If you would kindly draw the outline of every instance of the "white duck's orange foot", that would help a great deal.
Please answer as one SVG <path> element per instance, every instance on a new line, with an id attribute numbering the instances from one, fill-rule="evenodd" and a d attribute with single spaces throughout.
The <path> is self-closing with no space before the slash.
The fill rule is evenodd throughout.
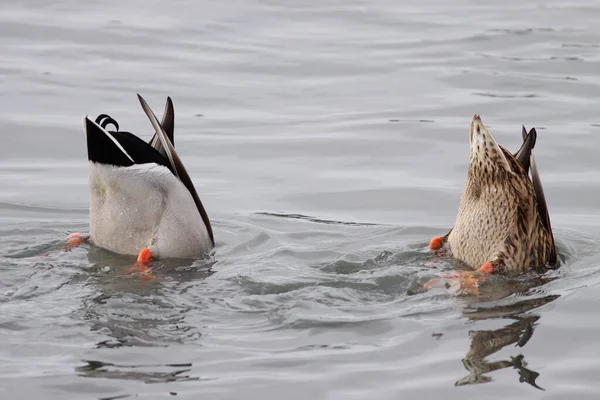
<path id="1" fill-rule="evenodd" d="M 70 234 L 67 238 L 66 243 L 61 249 L 61 250 L 68 251 L 76 247 L 89 240 L 89 236 L 85 235 L 83 235 L 79 232 L 75 232 Z"/>
<path id="2" fill-rule="evenodd" d="M 139 275 L 149 279 L 155 279 L 156 277 L 151 272 L 150 262 L 152 258 L 152 252 L 147 248 L 143 248 L 140 252 L 138 256 L 137 261 L 134 265 L 121 271 L 120 274 L 139 274 Z"/>

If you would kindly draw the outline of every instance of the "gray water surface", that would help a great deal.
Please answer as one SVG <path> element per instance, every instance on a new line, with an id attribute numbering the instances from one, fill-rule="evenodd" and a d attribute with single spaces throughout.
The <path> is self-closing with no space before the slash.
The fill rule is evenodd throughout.
<path id="1" fill-rule="evenodd" d="M 347 1 L 103 1 L 9 0 L 0 5 L 0 112 L 2 139 L 0 154 L 0 399 L 200 399 L 466 399 L 554 399 L 597 398 L 600 360 L 598 305 L 600 298 L 600 185 L 600 5 L 593 1 Z M 210 260 L 157 262 L 154 281 L 118 274 L 134 261 L 86 244 L 69 252 L 60 251 L 68 233 L 88 231 L 87 155 L 81 121 L 84 115 L 110 114 L 126 129 L 148 140 L 153 130 L 134 93 L 141 93 L 159 115 L 167 95 L 173 98 L 176 115 L 176 147 L 212 219 L 218 247 Z M 496 277 L 483 284 L 480 296 L 462 296 L 440 289 L 424 293 L 418 287 L 437 273 L 454 268 L 450 260 L 437 258 L 426 248 L 430 237 L 446 234 L 454 222 L 468 163 L 468 125 L 477 112 L 500 143 L 513 151 L 521 144 L 521 125 L 538 129 L 536 156 L 561 257 L 560 269 L 511 279 Z"/>

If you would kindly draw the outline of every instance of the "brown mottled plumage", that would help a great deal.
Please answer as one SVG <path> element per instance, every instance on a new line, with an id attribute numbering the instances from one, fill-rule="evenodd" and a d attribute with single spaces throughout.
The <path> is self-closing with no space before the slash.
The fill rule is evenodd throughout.
<path id="1" fill-rule="evenodd" d="M 470 128 L 470 165 L 454 228 L 442 240 L 449 243 L 453 257 L 476 269 L 489 262 L 495 273 L 517 274 L 545 265 L 554 265 L 557 259 L 554 241 L 544 195 L 532 151 L 535 144 L 537 134 L 535 129 L 531 129 L 528 135 L 523 126 L 523 144 L 515 155 L 498 145 L 481 121 L 479 115 L 474 115 Z M 527 175 L 531 168 L 532 179 Z"/>

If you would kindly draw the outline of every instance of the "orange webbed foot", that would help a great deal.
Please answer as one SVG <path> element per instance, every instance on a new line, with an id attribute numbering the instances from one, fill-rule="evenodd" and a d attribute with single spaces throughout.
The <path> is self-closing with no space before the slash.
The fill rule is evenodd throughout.
<path id="1" fill-rule="evenodd" d="M 486 280 L 486 275 L 493 274 L 494 270 L 492 263 L 489 262 L 484 264 L 476 271 L 456 271 L 455 273 L 435 279 L 430 280 L 423 285 L 424 290 L 429 290 L 433 288 L 457 288 L 458 294 L 469 295 L 480 295 L 479 282 Z"/>
<path id="2" fill-rule="evenodd" d="M 486 262 L 488 263 L 483 264 L 477 271 L 483 274 L 493 274 L 494 272 L 494 268 L 491 262 Z"/>
<path id="3" fill-rule="evenodd" d="M 484 277 L 480 277 L 476 272 L 470 271 L 461 271 L 458 281 L 459 285 L 459 293 L 465 295 L 474 295 L 476 296 L 480 294 L 479 286 L 479 282 L 486 279 Z"/>
<path id="4" fill-rule="evenodd" d="M 435 263 L 436 261 L 440 261 L 445 255 L 445 253 L 443 250 L 444 244 L 444 240 L 440 237 L 435 237 L 431 239 L 428 247 L 434 252 L 434 257 L 431 263 L 432 268 L 436 268 Z"/>
<path id="5" fill-rule="evenodd" d="M 83 235 L 79 232 L 72 232 L 74 233 L 69 234 L 67 238 L 65 246 L 64 245 L 61 250 L 68 251 L 76 247 L 89 240 L 89 236 Z"/>
<path id="6" fill-rule="evenodd" d="M 143 248 L 140 252 L 137 259 L 137 263 L 144 264 L 148 264 L 150 261 L 152 257 L 152 252 L 147 248 Z"/>
<path id="7" fill-rule="evenodd" d="M 460 291 L 464 294 L 468 294 L 479 295 L 479 282 L 486 280 L 486 275 L 494 274 L 494 269 L 492 263 L 488 262 L 482 265 L 477 271 L 462 271 L 462 275 L 460 279 Z"/>
<path id="8" fill-rule="evenodd" d="M 152 257 L 152 252 L 147 248 L 143 248 L 139 253 L 136 263 L 132 266 L 120 272 L 123 274 L 139 274 L 149 279 L 155 279 L 156 277 L 150 273 L 152 270 L 149 265 Z"/>
<path id="9" fill-rule="evenodd" d="M 443 241 L 444 240 L 440 237 L 435 237 L 433 238 L 432 238 L 429 244 L 429 248 L 432 250 L 438 250 L 442 248 L 444 244 Z"/>

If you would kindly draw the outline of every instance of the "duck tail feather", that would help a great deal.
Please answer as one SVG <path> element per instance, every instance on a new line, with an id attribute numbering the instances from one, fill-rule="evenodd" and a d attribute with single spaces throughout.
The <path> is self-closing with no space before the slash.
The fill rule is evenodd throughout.
<path id="1" fill-rule="evenodd" d="M 178 177 L 191 194 L 199 212 L 207 229 L 213 245 L 215 244 L 212 228 L 208 216 L 201 202 L 189 175 L 177 154 L 163 127 L 158 121 L 155 115 L 147 103 L 140 94 L 137 94 L 139 100 L 144 111 L 155 129 L 161 144 L 165 150 L 168 159 L 172 166 L 176 176 Z"/>
<path id="2" fill-rule="evenodd" d="M 524 126 L 523 125 L 522 130 L 523 142 L 520 148 L 515 155 L 515 157 L 524 169 L 526 173 L 529 173 L 530 167 L 530 161 L 532 157 L 532 151 L 535 145 L 537 137 L 537 133 L 533 127 L 528 134 Z"/>
<path id="3" fill-rule="evenodd" d="M 170 97 L 167 97 L 165 108 L 162 119 L 161 124 L 168 138 L 173 146 L 174 148 L 174 110 L 173 103 Z M 162 154 L 164 157 L 168 157 L 165 149 L 162 145 L 157 132 L 155 133 L 149 142 L 149 144 Z"/>

